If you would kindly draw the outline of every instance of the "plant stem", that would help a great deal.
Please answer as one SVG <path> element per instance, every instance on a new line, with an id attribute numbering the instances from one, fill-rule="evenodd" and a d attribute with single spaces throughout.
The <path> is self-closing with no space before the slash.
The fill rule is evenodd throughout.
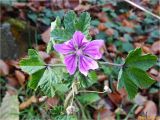
<path id="1" fill-rule="evenodd" d="M 109 65 L 120 67 L 122 67 L 124 65 L 122 64 L 113 63 L 107 62 L 99 62 L 100 64 Z"/>
<path id="2" fill-rule="evenodd" d="M 73 105 L 74 97 L 75 99 L 75 94 L 77 94 L 77 85 L 76 87 L 77 83 L 77 77 L 78 73 L 77 72 L 74 76 L 74 81 L 72 82 L 71 89 L 66 97 L 65 101 L 64 102 L 64 108 L 67 108 L 69 104 L 72 105 Z M 70 100 L 71 100 L 71 101 L 70 102 Z"/>
<path id="3" fill-rule="evenodd" d="M 77 92 L 84 92 L 88 93 L 86 92 L 91 93 L 102 93 L 100 94 L 105 93 L 107 92 L 105 91 L 101 92 L 97 91 L 90 91 L 86 90 L 82 90 Z"/>
<path id="4" fill-rule="evenodd" d="M 84 108 L 77 98 L 75 98 L 76 101 L 80 108 L 82 114 L 82 118 L 86 120 L 87 120 L 87 118 L 84 111 Z"/>
<path id="5" fill-rule="evenodd" d="M 124 120 L 128 120 L 128 119 L 134 111 L 135 109 L 138 105 L 136 104 L 134 105 L 133 106 L 129 112 Z"/>

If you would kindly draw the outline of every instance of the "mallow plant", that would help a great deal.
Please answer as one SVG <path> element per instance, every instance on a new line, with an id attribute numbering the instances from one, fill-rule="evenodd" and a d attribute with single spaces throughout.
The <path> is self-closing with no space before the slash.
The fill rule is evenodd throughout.
<path id="1" fill-rule="evenodd" d="M 129 52 L 124 62 L 120 64 L 111 63 L 102 59 L 104 50 L 101 49 L 105 46 L 104 40 L 93 40 L 89 34 L 90 22 L 91 19 L 89 13 L 85 12 L 81 13 L 78 18 L 74 11 L 70 11 L 65 14 L 62 24 L 58 16 L 55 21 L 51 23 L 51 37 L 47 47 L 47 52 L 55 51 L 57 55 L 61 61 L 61 62 L 53 64 L 46 64 L 42 59 L 36 50 L 32 49 L 28 49 L 28 57 L 21 60 L 20 62 L 20 66 L 23 71 L 29 74 L 28 86 L 32 89 L 41 93 L 41 95 L 49 97 L 58 96 L 61 100 L 62 105 L 57 106 L 52 109 L 51 113 L 54 119 L 66 120 L 75 119 L 90 119 L 90 116 L 86 110 L 86 106 L 95 102 L 100 99 L 98 93 L 105 94 L 112 92 L 108 86 L 104 86 L 104 91 L 88 91 L 87 88 L 98 82 L 97 79 L 96 71 L 101 69 L 102 66 L 109 65 L 117 67 L 119 70 L 119 74 L 117 77 L 118 82 L 117 85 L 117 91 L 123 88 L 126 90 L 129 99 L 133 99 L 137 94 L 139 89 L 144 89 L 150 87 L 155 81 L 145 72 L 157 62 L 157 56 L 150 54 L 142 54 L 141 48 L 137 48 Z"/>

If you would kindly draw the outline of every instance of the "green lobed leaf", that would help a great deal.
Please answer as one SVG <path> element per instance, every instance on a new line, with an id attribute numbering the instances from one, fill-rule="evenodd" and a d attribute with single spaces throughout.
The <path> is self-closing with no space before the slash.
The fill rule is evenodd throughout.
<path id="1" fill-rule="evenodd" d="M 126 68 L 126 72 L 131 80 L 140 88 L 147 88 L 152 84 L 155 82 L 152 78 L 150 78 L 148 74 L 144 71 L 138 68 L 131 67 L 127 69 Z"/>
<path id="2" fill-rule="evenodd" d="M 47 67 L 44 72 L 43 75 L 40 79 L 38 83 L 38 85 L 41 89 L 47 96 L 52 97 L 55 95 L 55 84 L 60 83 L 63 78 L 63 72 L 61 68 L 53 68 Z"/>
<path id="3" fill-rule="evenodd" d="M 86 35 L 88 35 L 89 31 L 90 24 L 91 18 L 89 13 L 85 12 L 83 12 L 80 16 L 78 21 L 77 21 L 75 25 L 77 30 L 81 31 Z"/>
<path id="4" fill-rule="evenodd" d="M 30 88 L 35 89 L 40 88 L 47 96 L 52 97 L 55 95 L 55 92 L 57 88 L 55 88 L 56 85 L 62 81 L 63 77 L 64 69 L 61 67 L 52 67 L 46 66 L 44 62 L 40 57 L 36 50 L 30 49 L 28 53 L 28 56 L 30 57 L 21 60 L 20 63 L 20 67 L 21 67 L 23 71 L 24 71 L 31 75 L 30 76 L 29 80 L 28 85 Z"/>
<path id="5" fill-rule="evenodd" d="M 72 37 L 72 33 L 71 33 L 68 31 L 64 29 L 57 28 L 52 31 L 51 32 L 51 39 L 60 41 L 64 41 L 68 40 Z"/>
<path id="6" fill-rule="evenodd" d="M 72 11 L 68 11 L 64 17 L 63 24 L 65 26 L 61 27 L 57 27 L 57 29 L 55 26 L 60 24 L 60 20 L 56 19 L 57 20 L 52 23 L 52 26 L 54 26 L 50 28 L 55 28 L 53 29 L 55 30 L 51 29 L 51 39 L 53 40 L 62 41 L 60 42 L 65 41 L 70 40 L 75 31 L 80 31 L 84 33 L 86 35 L 87 39 L 90 39 L 90 37 L 88 33 L 89 33 L 90 22 L 91 18 L 89 14 L 90 13 L 85 12 L 81 14 L 80 13 L 80 17 L 78 19 L 75 12 L 71 10 Z"/>
<path id="7" fill-rule="evenodd" d="M 128 73 L 127 75 L 124 71 L 122 74 L 122 78 L 124 83 L 125 88 L 128 94 L 129 99 L 133 99 L 136 95 L 138 91 L 138 87 L 135 85 L 137 84 L 133 84 L 135 83 L 131 80 L 133 79 L 130 79 L 129 75 L 128 77 Z"/>
<path id="8" fill-rule="evenodd" d="M 135 50 L 131 52 L 130 52 L 126 59 L 125 65 L 128 67 L 135 67 L 143 70 L 147 70 L 156 63 L 157 59 L 157 58 L 156 56 L 151 54 L 141 55 L 142 53 L 141 48 L 139 48 Z"/>
<path id="9" fill-rule="evenodd" d="M 129 53 L 125 61 L 125 63 L 122 69 L 120 70 L 118 78 L 118 83 L 117 88 L 119 89 L 123 87 L 125 87 L 126 90 L 130 99 L 133 99 L 137 93 L 138 92 L 138 88 L 142 88 L 141 89 L 150 87 L 155 81 L 146 73 L 146 69 L 147 70 L 156 63 L 157 59 L 157 57 L 153 55 L 149 54 L 143 55 L 142 54 L 141 48 L 137 48 Z"/>
<path id="10" fill-rule="evenodd" d="M 36 72 L 31 75 L 30 75 L 28 83 L 28 86 L 33 89 L 36 89 L 38 85 L 38 83 L 41 78 L 42 77 L 45 70 L 46 69 L 42 69 Z"/>
<path id="11" fill-rule="evenodd" d="M 28 58 L 25 58 L 20 61 L 20 65 L 21 69 L 31 75 L 32 74 L 36 72 L 36 71 L 40 71 L 39 70 L 44 68 L 45 66 L 44 67 L 45 64 L 41 58 L 40 57 L 36 50 L 32 49 L 29 49 L 28 54 L 29 55 Z"/>
<path id="12" fill-rule="evenodd" d="M 68 11 L 64 17 L 64 25 L 66 30 L 70 32 L 68 33 L 72 33 L 72 35 L 75 31 L 75 23 L 77 18 L 75 12 L 71 10 L 72 11 Z"/>

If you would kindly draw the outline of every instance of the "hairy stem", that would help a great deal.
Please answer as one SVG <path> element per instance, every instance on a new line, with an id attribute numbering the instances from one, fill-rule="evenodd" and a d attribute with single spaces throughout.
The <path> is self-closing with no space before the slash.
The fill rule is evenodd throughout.
<path id="1" fill-rule="evenodd" d="M 77 91 L 79 92 L 92 93 L 102 93 L 100 94 L 105 93 L 107 92 L 105 91 L 101 92 L 97 91 L 93 91 L 85 90 L 80 90 L 82 91 Z"/>
<path id="2" fill-rule="evenodd" d="M 75 94 L 77 94 L 77 77 L 78 73 L 77 73 L 74 75 L 74 79 L 71 86 L 71 89 L 66 97 L 65 101 L 64 102 L 64 108 L 68 108 L 67 107 L 69 104 L 70 102 L 70 105 L 73 105 L 74 97 L 75 99 Z"/>
<path id="3" fill-rule="evenodd" d="M 110 65 L 114 66 L 121 67 L 124 65 L 122 64 L 113 63 L 107 62 L 99 62 L 100 64 L 105 65 Z"/>

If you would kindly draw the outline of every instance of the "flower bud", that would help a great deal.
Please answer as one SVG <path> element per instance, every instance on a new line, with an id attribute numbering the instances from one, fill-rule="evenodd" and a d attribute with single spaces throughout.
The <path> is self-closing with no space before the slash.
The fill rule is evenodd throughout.
<path id="1" fill-rule="evenodd" d="M 74 107 L 76 106 L 68 106 L 66 109 L 67 115 L 75 114 L 74 113 L 78 110 Z"/>
<path id="2" fill-rule="evenodd" d="M 111 93 L 112 92 L 110 88 L 106 85 L 104 87 L 104 91 L 108 93 Z"/>

